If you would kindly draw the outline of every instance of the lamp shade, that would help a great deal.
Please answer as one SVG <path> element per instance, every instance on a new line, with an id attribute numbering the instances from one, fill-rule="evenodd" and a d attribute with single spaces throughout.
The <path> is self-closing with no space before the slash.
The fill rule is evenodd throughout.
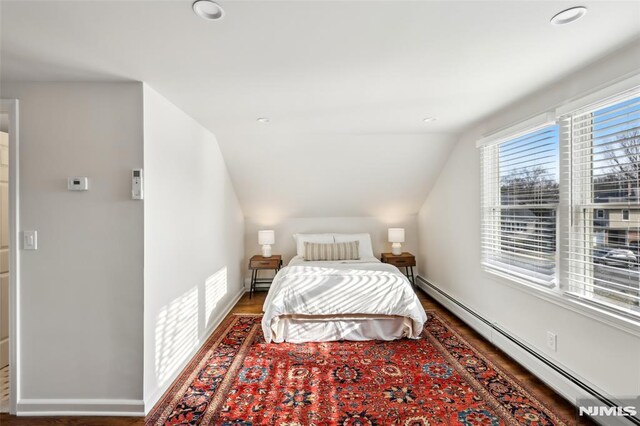
<path id="1" fill-rule="evenodd" d="M 275 243 L 275 234 L 273 230 L 263 230 L 258 232 L 258 244 L 263 245 L 270 245 Z"/>
<path id="2" fill-rule="evenodd" d="M 388 231 L 388 241 L 392 243 L 401 243 L 405 241 L 405 232 L 404 228 L 389 228 Z"/>

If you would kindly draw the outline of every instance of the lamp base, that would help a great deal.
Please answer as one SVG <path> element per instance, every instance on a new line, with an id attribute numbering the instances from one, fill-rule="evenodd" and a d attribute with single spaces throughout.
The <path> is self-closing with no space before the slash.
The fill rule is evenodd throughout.
<path id="1" fill-rule="evenodd" d="M 265 257 L 270 257 L 272 256 L 271 245 L 263 245 L 262 248 L 262 256 Z"/>
<path id="2" fill-rule="evenodd" d="M 402 253 L 401 243 L 393 243 L 392 246 L 392 254 L 395 255 L 401 255 Z"/>

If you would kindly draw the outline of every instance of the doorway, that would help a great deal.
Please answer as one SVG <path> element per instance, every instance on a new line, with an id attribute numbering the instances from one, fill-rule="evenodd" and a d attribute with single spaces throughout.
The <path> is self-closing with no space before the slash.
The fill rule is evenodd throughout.
<path id="1" fill-rule="evenodd" d="M 17 359 L 18 337 L 16 333 L 18 313 L 18 284 L 19 280 L 18 215 L 18 101 L 0 99 L 0 412 L 16 413 L 16 397 L 18 390 L 19 380 L 16 374 L 17 370 Z"/>
<path id="2" fill-rule="evenodd" d="M 0 112 L 0 412 L 9 412 L 9 406 L 9 293 L 9 223 L 8 219 L 9 211 L 8 199 L 9 177 L 8 114 Z"/>

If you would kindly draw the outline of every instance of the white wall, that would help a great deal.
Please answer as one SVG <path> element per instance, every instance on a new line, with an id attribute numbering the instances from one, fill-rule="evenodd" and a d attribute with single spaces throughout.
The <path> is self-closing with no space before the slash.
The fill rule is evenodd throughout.
<path id="1" fill-rule="evenodd" d="M 480 269 L 480 158 L 475 142 L 481 135 L 545 111 L 583 93 L 638 70 L 640 53 L 640 44 L 636 43 L 623 49 L 490 117 L 464 134 L 454 149 L 436 183 L 420 211 L 418 218 L 420 238 L 420 274 L 438 287 L 528 344 L 569 371 L 613 397 L 640 395 L 640 337 L 532 295 L 516 285 L 512 286 Z M 558 335 L 557 353 L 548 349 L 545 340 L 547 331 L 552 331 Z"/>
<path id="2" fill-rule="evenodd" d="M 145 182 L 144 241 L 145 245 L 144 264 L 144 388 L 145 410 L 149 410 L 166 389 L 181 368 L 243 291 L 242 281 L 244 250 L 244 217 L 214 135 L 145 84 L 144 89 L 144 176 Z"/>
<path id="3" fill-rule="evenodd" d="M 375 257 L 379 257 L 381 252 L 389 252 L 392 244 L 387 242 L 387 230 L 391 227 L 405 227 L 405 242 L 402 250 L 410 252 L 417 256 L 418 242 L 417 215 L 411 215 L 389 218 L 385 218 L 368 216 L 364 217 L 310 217 L 278 219 L 280 220 L 245 218 L 245 247 L 246 251 L 244 267 L 246 276 L 250 276 L 247 269 L 249 257 L 261 253 L 261 247 L 258 243 L 258 230 L 273 229 L 276 235 L 276 241 L 272 248 L 273 254 L 282 254 L 285 264 L 296 254 L 296 248 L 292 235 L 296 233 L 323 233 L 327 232 L 346 233 L 370 233 Z M 268 277 L 268 272 L 261 272 L 261 276 Z"/>
<path id="4" fill-rule="evenodd" d="M 143 202 L 130 200 L 130 172 L 143 165 L 142 89 L 139 83 L 23 83 L 3 85 L 3 98 L 20 98 L 20 192 L 22 229 L 38 231 L 38 251 L 21 251 L 20 326 L 19 373 L 22 380 L 17 402 L 25 409 L 38 403 L 68 403 L 75 405 L 91 402 L 97 411 L 114 400 L 141 406 L 142 382 L 143 214 Z M 66 190 L 67 176 L 89 176 L 90 190 L 86 192 L 70 192 Z"/>
<path id="5" fill-rule="evenodd" d="M 39 250 L 21 252 L 19 389 L 18 411 L 137 413 L 150 408 L 184 363 L 242 292 L 244 219 L 214 135 L 148 87 L 138 83 L 4 83 L 2 97 L 20 99 L 20 169 L 21 229 L 38 230 Z M 145 168 L 145 201 L 131 200 L 131 169 Z M 86 192 L 66 191 L 67 176 L 89 176 L 90 190 Z"/>
<path id="6" fill-rule="evenodd" d="M 282 132 L 277 122 L 266 125 L 254 122 L 246 124 L 245 129 L 231 128 L 216 131 L 245 215 L 250 218 L 277 219 L 292 217 L 376 217 L 403 216 L 416 214 L 427 195 L 455 141 L 455 135 L 439 133 L 407 134 L 382 133 L 355 134 L 333 131 L 322 133 Z M 286 123 L 294 116 L 280 120 Z M 425 125 L 421 119 L 416 119 L 420 124 Z"/>

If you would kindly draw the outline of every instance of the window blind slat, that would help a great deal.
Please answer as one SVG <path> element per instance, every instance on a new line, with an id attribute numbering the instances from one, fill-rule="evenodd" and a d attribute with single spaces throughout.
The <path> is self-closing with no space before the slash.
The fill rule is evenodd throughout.
<path id="1" fill-rule="evenodd" d="M 607 116 L 601 115 L 601 119 L 604 123 L 612 118 L 618 117 L 621 115 L 625 115 L 640 109 L 640 101 L 636 99 L 630 102 L 628 101 L 619 103 L 620 107 L 615 107 L 607 111 Z M 584 127 L 583 123 L 590 120 L 593 113 L 578 113 L 573 116 L 573 129 Z M 601 111 L 605 108 L 600 108 L 599 111 Z"/>
<path id="2" fill-rule="evenodd" d="M 624 121 L 620 121 L 622 116 L 617 116 L 606 120 L 599 120 L 597 128 L 597 132 L 599 132 L 610 129 L 618 127 L 622 125 L 628 125 L 632 123 L 640 121 L 640 109 L 632 113 L 624 114 L 622 115 Z M 584 125 L 580 126 L 575 126 L 574 132 L 579 131 L 586 129 L 590 129 L 593 125 L 593 120 L 589 119 Z"/>
<path id="3" fill-rule="evenodd" d="M 633 138 L 635 135 L 629 135 L 629 132 L 633 132 L 638 130 L 638 126 L 634 128 L 621 130 L 613 133 L 608 134 L 600 135 L 596 132 L 590 137 L 580 140 L 580 142 L 592 142 L 597 145 L 603 143 L 611 142 L 610 138 L 616 141 L 625 140 L 625 138 Z M 574 136 L 579 139 L 580 138 L 579 134 Z"/>
<path id="4" fill-rule="evenodd" d="M 613 141 L 606 142 L 602 142 L 598 144 L 594 148 L 593 143 L 593 139 L 590 138 L 581 140 L 580 143 L 575 143 L 575 146 L 580 146 L 580 148 L 572 150 L 575 153 L 579 153 L 582 151 L 588 152 L 595 148 L 598 148 L 610 146 L 619 146 L 620 142 L 624 142 L 634 140 L 637 136 L 633 135 L 629 135 L 629 137 L 617 139 Z M 640 131 L 640 130 L 636 129 L 636 130 Z"/>
<path id="5" fill-rule="evenodd" d="M 532 145 L 520 150 L 513 150 L 510 152 L 504 152 L 504 158 L 508 158 L 512 156 L 520 154 L 526 152 L 530 152 L 538 149 L 545 148 L 553 147 L 554 143 L 553 139 L 549 139 L 548 143 L 541 144 L 533 143 Z"/>

